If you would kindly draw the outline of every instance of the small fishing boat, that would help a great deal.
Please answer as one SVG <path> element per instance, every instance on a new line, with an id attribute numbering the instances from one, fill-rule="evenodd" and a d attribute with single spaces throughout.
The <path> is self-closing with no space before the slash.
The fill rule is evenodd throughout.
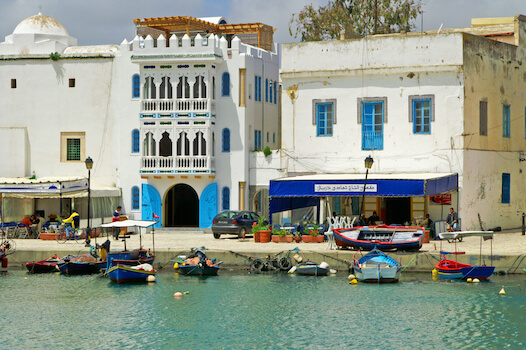
<path id="1" fill-rule="evenodd" d="M 146 263 L 134 266 L 119 264 L 115 264 L 109 268 L 106 272 L 110 280 L 111 280 L 119 284 L 127 283 L 140 282 L 144 282 L 148 281 L 148 276 L 155 276 L 157 271 L 153 267 L 152 265 Z"/>
<path id="2" fill-rule="evenodd" d="M 306 261 L 308 262 L 298 264 L 296 269 L 295 272 L 300 275 L 319 276 L 324 276 L 328 275 L 330 271 L 329 266 L 327 263 L 323 262 L 320 264 L 318 264 L 314 262 Z"/>
<path id="3" fill-rule="evenodd" d="M 99 260 L 93 256 L 89 254 L 82 254 L 80 255 L 69 255 L 61 259 L 56 265 L 56 269 L 58 269 L 61 273 L 69 275 L 79 275 L 92 274 L 99 273 L 101 269 L 106 266 L 106 260 Z"/>
<path id="4" fill-rule="evenodd" d="M 400 263 L 379 250 L 376 247 L 358 260 L 354 259 L 353 263 L 354 273 L 358 281 L 378 283 L 383 283 L 398 282 L 402 267 Z"/>
<path id="5" fill-rule="evenodd" d="M 473 279 L 476 278 L 482 281 L 488 279 L 493 273 L 495 269 L 495 266 L 478 265 L 462 263 L 445 258 L 446 255 L 451 253 L 441 251 L 442 259 L 434 266 L 438 273 L 438 277 L 442 279 L 465 279 L 469 278 Z M 441 240 L 455 241 L 455 254 L 459 254 L 456 250 L 456 242 L 459 238 L 463 238 L 471 236 L 480 236 L 482 246 L 482 240 L 492 240 L 493 236 L 493 231 L 458 231 L 456 232 L 448 232 L 440 233 L 439 236 Z M 478 259 L 482 260 L 481 253 Z"/>
<path id="6" fill-rule="evenodd" d="M 175 263 L 174 268 L 180 273 L 184 275 L 211 276 L 216 276 L 220 268 L 219 264 L 214 261 L 209 259 L 203 251 L 199 249 L 195 249 L 190 256 L 181 263 Z"/>
<path id="7" fill-rule="evenodd" d="M 372 250 L 375 246 L 379 250 L 383 251 L 390 250 L 398 250 L 415 251 L 419 250 L 422 246 L 425 229 L 424 227 L 381 225 L 379 226 L 361 226 L 349 228 L 338 229 L 334 229 L 333 232 L 336 245 L 343 248 L 349 248 L 365 250 Z"/>
<path id="8" fill-rule="evenodd" d="M 36 261 L 28 262 L 25 265 L 29 273 L 44 273 L 57 272 L 57 271 L 56 267 L 57 263 L 62 259 L 56 255 L 55 255 L 51 257 L 50 258 L 35 262 Z"/>

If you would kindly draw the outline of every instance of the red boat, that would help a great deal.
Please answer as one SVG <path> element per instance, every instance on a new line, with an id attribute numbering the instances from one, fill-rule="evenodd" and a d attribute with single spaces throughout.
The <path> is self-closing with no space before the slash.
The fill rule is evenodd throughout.
<path id="1" fill-rule="evenodd" d="M 35 261 L 29 262 L 26 263 L 26 267 L 30 273 L 43 273 L 56 272 L 56 266 L 60 259 L 61 258 L 56 255 L 53 256 L 47 259 L 36 262 Z"/>
<path id="2" fill-rule="evenodd" d="M 487 279 L 493 274 L 495 267 L 491 266 L 478 266 L 470 264 L 466 264 L 444 258 L 438 262 L 435 266 L 438 272 L 439 277 L 443 279 L 459 279 L 476 278 L 482 281 Z"/>

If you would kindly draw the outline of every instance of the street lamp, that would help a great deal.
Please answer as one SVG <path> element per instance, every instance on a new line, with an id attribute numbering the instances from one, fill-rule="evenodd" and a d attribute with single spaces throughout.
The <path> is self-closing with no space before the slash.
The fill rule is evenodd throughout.
<path id="1" fill-rule="evenodd" d="M 88 225 L 86 234 L 85 245 L 86 247 L 90 247 L 90 243 L 91 223 L 90 202 L 91 198 L 90 179 L 90 176 L 91 170 L 93 166 L 93 160 L 89 156 L 85 161 L 85 165 L 87 170 L 88 170 L 88 218 Z"/>
<path id="2" fill-rule="evenodd" d="M 359 221 L 361 225 L 366 224 L 361 222 L 362 220 L 362 212 L 364 209 L 364 204 L 366 187 L 368 174 L 368 170 L 372 167 L 374 161 L 372 157 L 369 155 L 365 160 L 366 173 L 365 178 L 361 205 L 359 213 Z"/>

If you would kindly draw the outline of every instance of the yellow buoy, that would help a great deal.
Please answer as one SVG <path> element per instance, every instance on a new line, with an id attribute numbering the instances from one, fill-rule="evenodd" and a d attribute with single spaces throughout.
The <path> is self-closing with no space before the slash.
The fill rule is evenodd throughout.
<path id="1" fill-rule="evenodd" d="M 480 283 L 480 280 L 478 278 L 474 278 L 473 281 L 473 283 Z"/>
<path id="2" fill-rule="evenodd" d="M 499 293 L 499 295 L 505 295 L 506 293 L 504 289 L 504 288 L 503 286 Z"/>
<path id="3" fill-rule="evenodd" d="M 472 278 L 467 278 L 466 282 L 469 283 L 473 282 Z"/>
<path id="4" fill-rule="evenodd" d="M 358 283 L 357 279 L 352 279 L 352 280 L 348 282 L 351 284 L 357 284 Z"/>
<path id="5" fill-rule="evenodd" d="M 183 297 L 183 293 L 179 292 L 175 292 L 177 293 L 174 293 L 174 297 L 177 298 L 181 298 Z"/>
<path id="6" fill-rule="evenodd" d="M 151 275 L 147 276 L 147 282 L 155 282 L 156 278 L 154 275 Z"/>
<path id="7" fill-rule="evenodd" d="M 173 264 L 175 265 L 174 266 L 173 265 L 174 269 L 179 269 L 179 265 L 177 262 Z"/>
<path id="8" fill-rule="evenodd" d="M 432 275 L 435 276 L 433 275 L 438 275 L 438 271 L 435 269 L 432 270 Z"/>

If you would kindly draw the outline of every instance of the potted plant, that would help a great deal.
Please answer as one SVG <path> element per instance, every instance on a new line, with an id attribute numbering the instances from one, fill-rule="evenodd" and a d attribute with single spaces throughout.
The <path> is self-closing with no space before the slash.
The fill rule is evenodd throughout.
<path id="1" fill-rule="evenodd" d="M 302 239 L 302 233 L 300 231 L 296 231 L 295 230 L 293 239 L 296 243 L 300 243 Z"/>
<path id="2" fill-rule="evenodd" d="M 276 243 L 282 242 L 291 243 L 293 239 L 293 235 L 289 234 L 290 233 L 286 230 L 282 229 L 273 229 L 272 241 Z"/>
<path id="3" fill-rule="evenodd" d="M 268 223 L 264 217 L 260 217 L 257 223 L 254 223 L 252 227 L 252 231 L 254 235 L 255 242 L 265 243 L 270 242 L 271 232 L 269 228 L 269 224 Z"/>
<path id="4" fill-rule="evenodd" d="M 324 235 L 320 235 L 319 232 L 319 227 L 318 225 L 314 225 L 308 227 L 304 229 L 303 242 L 310 243 L 319 243 L 323 242 L 324 238 Z"/>

